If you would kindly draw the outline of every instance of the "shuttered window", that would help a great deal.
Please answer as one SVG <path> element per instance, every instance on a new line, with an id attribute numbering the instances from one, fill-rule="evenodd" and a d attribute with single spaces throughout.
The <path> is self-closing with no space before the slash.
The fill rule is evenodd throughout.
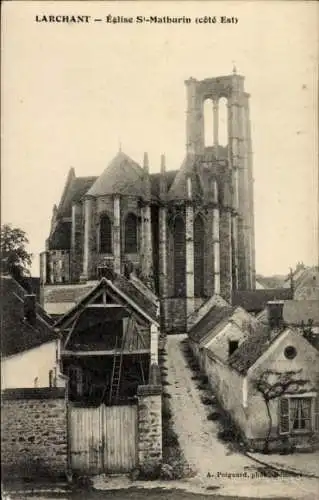
<path id="1" fill-rule="evenodd" d="M 194 293 L 195 297 L 200 297 L 204 296 L 204 266 L 205 244 L 205 231 L 204 222 L 201 216 L 197 215 L 194 221 Z"/>
<path id="2" fill-rule="evenodd" d="M 112 227 L 110 219 L 107 214 L 103 214 L 100 219 L 99 242 L 100 253 L 112 253 Z"/>
<path id="3" fill-rule="evenodd" d="M 186 293 L 186 252 L 185 229 L 185 224 L 183 218 L 179 216 L 175 218 L 174 229 L 174 295 L 177 297 L 185 297 Z"/>
<path id="4" fill-rule="evenodd" d="M 127 216 L 125 223 L 125 253 L 137 253 L 138 249 L 138 243 L 137 230 L 138 226 L 137 221 L 137 217 L 133 214 L 132 213 Z"/>
<path id="5" fill-rule="evenodd" d="M 279 429 L 281 434 L 304 432 L 309 432 L 313 430 L 318 430 L 319 408 L 318 398 L 306 397 L 290 397 L 292 398 L 282 397 L 279 402 Z"/>

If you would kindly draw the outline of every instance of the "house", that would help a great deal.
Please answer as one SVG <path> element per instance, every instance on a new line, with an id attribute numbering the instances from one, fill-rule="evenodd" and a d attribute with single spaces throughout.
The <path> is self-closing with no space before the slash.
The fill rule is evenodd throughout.
<path id="1" fill-rule="evenodd" d="M 280 449 L 288 445 L 303 450 L 312 449 L 319 431 L 319 405 L 318 392 L 319 370 L 319 353 L 299 332 L 291 328 L 286 328 L 278 332 L 273 332 L 261 325 L 255 331 L 251 332 L 227 360 L 223 360 L 215 353 L 213 343 L 205 349 L 205 367 L 208 378 L 222 406 L 229 414 L 240 430 L 243 438 L 253 450 L 263 450 L 269 432 L 269 450 Z M 264 383 L 263 387 L 271 387 L 273 398 L 269 402 L 269 412 L 262 394 L 257 388 L 257 383 L 261 378 Z"/>
<path id="2" fill-rule="evenodd" d="M 274 326 L 284 325 L 302 329 L 305 327 L 311 327 L 312 333 L 318 336 L 319 332 L 319 300 L 289 300 L 285 301 L 269 301 L 266 306 L 266 307 L 256 318 L 265 325 L 270 325 L 274 324 Z"/>
<path id="3" fill-rule="evenodd" d="M 61 350 L 62 368 L 69 380 L 69 396 L 71 401 L 80 402 L 84 405 L 98 405 L 102 403 L 112 405 L 134 400 L 138 386 L 147 384 L 149 380 L 151 363 L 157 364 L 159 326 L 157 298 L 148 290 L 144 290 L 138 280 L 134 283 L 123 276 L 109 273 L 108 278 L 103 277 L 79 302 L 57 321 L 56 325 L 62 332 L 62 346 Z"/>
<path id="4" fill-rule="evenodd" d="M 36 301 L 35 295 L 26 293 L 24 289 L 11 276 L 1 276 L 1 353 L 2 357 L 1 368 L 1 388 L 4 389 L 65 386 L 65 378 L 62 374 L 60 368 L 61 339 L 58 331 L 54 328 L 53 321 Z"/>
<path id="5" fill-rule="evenodd" d="M 202 369 L 205 370 L 206 349 L 210 349 L 214 351 L 215 355 L 224 361 L 234 352 L 250 333 L 256 329 L 258 322 L 256 319 L 240 307 L 233 307 L 228 304 L 222 305 L 217 304 L 211 307 L 207 313 L 189 330 L 188 335 L 189 344 Z"/>
<path id="6" fill-rule="evenodd" d="M 312 267 L 304 268 L 292 277 L 293 281 L 294 293 L 294 300 L 319 300 L 319 267 Z"/>

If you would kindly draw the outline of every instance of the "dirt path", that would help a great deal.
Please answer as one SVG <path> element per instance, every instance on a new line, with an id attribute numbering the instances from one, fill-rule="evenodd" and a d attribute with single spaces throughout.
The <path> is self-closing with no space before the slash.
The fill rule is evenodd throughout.
<path id="1" fill-rule="evenodd" d="M 171 395 L 170 403 L 173 415 L 175 430 L 185 457 L 190 466 L 197 471 L 197 475 L 206 477 L 209 473 L 214 475 L 218 473 L 243 473 L 251 469 L 255 465 L 253 461 L 241 454 L 232 452 L 221 442 L 217 438 L 218 426 L 216 422 L 207 420 L 208 408 L 200 401 L 201 392 L 196 385 L 196 381 L 192 380 L 192 373 L 183 354 L 181 343 L 187 335 L 169 335 L 167 339 L 167 358 L 166 365 L 168 369 L 168 379 L 169 385 L 165 388 Z"/>

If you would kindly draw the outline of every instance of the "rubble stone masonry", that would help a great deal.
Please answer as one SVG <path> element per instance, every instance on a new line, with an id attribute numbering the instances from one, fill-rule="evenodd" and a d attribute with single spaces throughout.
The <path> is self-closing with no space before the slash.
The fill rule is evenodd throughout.
<path id="1" fill-rule="evenodd" d="M 17 476 L 21 478 L 40 477 L 64 477 L 67 470 L 67 409 L 65 397 L 65 390 L 60 388 L 40 389 L 15 389 L 5 390 L 2 395 L 1 427 L 2 457 L 2 466 L 4 475 L 12 477 Z"/>
<path id="2" fill-rule="evenodd" d="M 161 394 L 162 390 L 160 385 L 148 385 L 138 387 L 138 458 L 139 468 L 141 472 L 146 474 L 151 473 L 161 464 L 162 460 L 162 409 Z"/>

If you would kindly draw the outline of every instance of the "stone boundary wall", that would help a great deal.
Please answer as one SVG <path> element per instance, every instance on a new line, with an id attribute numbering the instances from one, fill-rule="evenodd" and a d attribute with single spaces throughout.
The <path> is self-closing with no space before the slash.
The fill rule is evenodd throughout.
<path id="1" fill-rule="evenodd" d="M 160 380 L 160 374 L 158 364 L 152 364 L 150 370 L 150 376 L 149 385 L 139 386 L 137 391 L 138 405 L 138 441 L 137 445 L 138 451 L 138 463 L 141 473 L 146 475 L 155 473 L 162 463 L 162 388 Z"/>
<path id="2" fill-rule="evenodd" d="M 34 388 L 30 389 L 7 389 L 2 392 L 1 410 L 1 427 L 2 473 L 9 478 L 17 477 L 22 478 L 42 477 L 46 478 L 65 477 L 67 470 L 68 459 L 67 440 L 67 408 L 64 388 Z"/>

